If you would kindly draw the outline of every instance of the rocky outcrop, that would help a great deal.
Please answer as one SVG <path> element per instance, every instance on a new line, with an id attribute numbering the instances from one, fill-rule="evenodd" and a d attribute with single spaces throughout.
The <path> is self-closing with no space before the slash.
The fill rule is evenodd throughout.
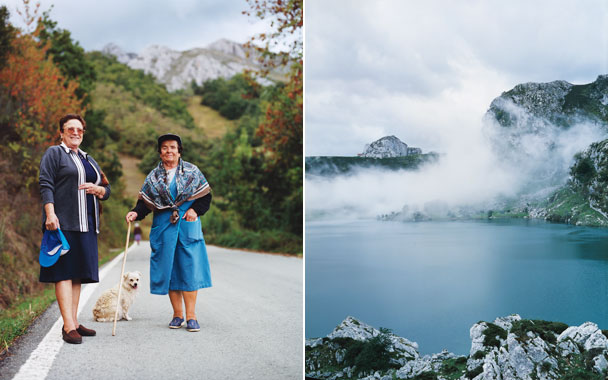
<path id="1" fill-rule="evenodd" d="M 417 344 L 386 331 L 380 331 L 349 316 L 325 338 L 311 339 L 306 340 L 306 359 L 305 368 L 307 376 L 319 379 L 379 379 L 383 380 L 404 379 L 516 380 L 597 379 L 603 379 L 608 369 L 608 339 L 595 323 L 587 322 L 579 326 L 568 326 L 562 323 L 533 320 L 524 320 L 518 315 L 512 315 L 489 322 L 479 322 L 471 327 L 470 334 L 472 342 L 469 356 L 459 356 L 445 351 L 432 355 L 419 356 Z M 385 336 L 386 363 L 376 361 L 381 368 L 367 368 L 362 372 L 360 367 L 365 364 L 357 361 L 367 344 L 373 346 L 381 336 Z M 374 358 L 382 356 L 383 352 L 375 351 Z"/>
<path id="2" fill-rule="evenodd" d="M 205 48 L 197 48 L 184 51 L 176 51 L 164 46 L 154 45 L 148 47 L 139 54 L 125 52 L 115 44 L 106 45 L 101 52 L 115 56 L 119 62 L 123 63 L 134 69 L 139 69 L 156 77 L 158 81 L 166 85 L 169 91 L 173 91 L 186 88 L 193 81 L 200 85 L 206 80 L 215 79 L 220 77 L 229 78 L 246 69 L 258 69 L 257 54 L 254 50 L 248 52 L 241 44 L 224 39 L 220 39 Z"/>
<path id="3" fill-rule="evenodd" d="M 380 158 L 399 157 L 417 154 L 421 154 L 422 150 L 419 148 L 409 147 L 395 136 L 385 136 L 380 139 L 375 141 L 370 144 L 366 145 L 365 150 L 360 156 L 363 157 Z"/>
<path id="4" fill-rule="evenodd" d="M 524 128 L 533 132 L 537 132 L 550 125 L 567 128 L 579 123 L 582 119 L 606 123 L 608 119 L 608 75 L 600 75 L 595 81 L 588 84 L 576 85 L 560 80 L 547 83 L 526 83 L 517 85 L 511 90 L 505 92 L 493 100 L 484 118 L 496 120 L 502 127 Z"/>

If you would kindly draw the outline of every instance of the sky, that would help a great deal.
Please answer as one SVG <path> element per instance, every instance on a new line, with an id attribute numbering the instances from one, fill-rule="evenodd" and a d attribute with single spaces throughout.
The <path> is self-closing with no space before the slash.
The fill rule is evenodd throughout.
<path id="1" fill-rule="evenodd" d="M 269 30 L 267 22 L 243 15 L 242 11 L 250 9 L 246 0 L 113 0 L 93 1 L 71 0 L 39 0 L 41 12 L 53 6 L 50 15 L 52 20 L 58 21 L 58 27 L 70 31 L 73 37 L 86 51 L 101 50 L 107 43 L 114 43 L 128 52 L 140 53 L 148 45 L 163 45 L 179 51 L 199 47 L 204 47 L 220 39 L 224 38 L 240 43 L 246 42 L 252 35 Z M 0 4 L 7 6 L 11 14 L 11 21 L 15 26 L 24 27 L 21 19 L 15 9 L 23 9 L 22 0 L 1 0 Z"/>
<path id="2" fill-rule="evenodd" d="M 447 152 L 455 145 L 469 144 L 479 138 L 480 120 L 494 98 L 520 83 L 565 80 L 573 84 L 590 83 L 600 74 L 608 74 L 608 2 L 604 0 L 541 0 L 537 1 L 469 0 L 456 1 L 444 0 L 412 1 L 390 0 L 305 0 L 305 152 L 306 156 L 325 155 L 353 156 L 363 151 L 365 145 L 387 135 L 395 135 L 407 144 L 428 151 Z"/>

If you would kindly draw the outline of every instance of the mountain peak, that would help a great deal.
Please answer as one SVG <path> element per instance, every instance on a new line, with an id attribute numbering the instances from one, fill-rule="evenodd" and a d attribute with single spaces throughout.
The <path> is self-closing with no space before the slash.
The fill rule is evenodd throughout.
<path id="1" fill-rule="evenodd" d="M 383 137 L 375 141 L 370 144 L 366 145 L 364 153 L 358 155 L 364 157 L 382 158 L 408 156 L 414 154 L 421 154 L 422 152 L 420 148 L 416 148 L 410 147 L 395 136 L 393 135 Z"/>
<path id="2" fill-rule="evenodd" d="M 229 78 L 247 69 L 256 70 L 255 52 L 248 57 L 245 49 L 241 44 L 225 39 L 221 39 L 204 48 L 195 48 L 185 51 L 178 51 L 162 45 L 151 45 L 145 48 L 140 54 L 126 53 L 118 45 L 110 43 L 103 48 L 102 53 L 109 55 L 114 55 L 118 61 L 125 64 L 134 69 L 141 69 L 147 74 L 151 74 L 156 77 L 158 81 L 166 85 L 169 91 L 173 91 L 186 88 L 193 81 L 200 85 L 205 81 L 220 78 Z"/>

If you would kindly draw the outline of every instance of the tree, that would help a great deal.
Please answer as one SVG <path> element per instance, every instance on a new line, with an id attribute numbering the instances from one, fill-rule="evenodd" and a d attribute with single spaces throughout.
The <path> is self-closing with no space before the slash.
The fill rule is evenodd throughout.
<path id="1" fill-rule="evenodd" d="M 13 158 L 18 164 L 18 168 L 26 179 L 26 186 L 35 183 L 37 179 L 35 175 L 41 153 L 49 146 L 58 141 L 59 133 L 57 122 L 66 112 L 83 113 L 82 103 L 75 93 L 78 83 L 64 77 L 52 60 L 46 56 L 46 46 L 40 46 L 35 39 L 36 31 L 33 35 L 17 32 L 11 43 L 11 52 L 6 58 L 4 67 L 0 71 L 0 103 L 2 107 L 0 126 L 0 141 L 3 153 Z"/>
<path id="2" fill-rule="evenodd" d="M 0 68 L 4 67 L 6 60 L 6 56 L 11 52 L 12 42 L 16 32 L 15 28 L 9 23 L 9 12 L 6 6 L 0 6 Z"/>
<path id="3" fill-rule="evenodd" d="M 270 189 L 269 193 L 287 194 L 279 200 L 284 212 L 284 217 L 289 220 L 290 230 L 295 233 L 302 233 L 303 122 L 303 48 L 301 31 L 303 24 L 303 0 L 248 0 L 251 10 L 245 14 L 271 20 L 272 31 L 252 38 L 246 45 L 249 49 L 253 49 L 259 53 L 259 59 L 266 68 L 259 73 L 264 76 L 268 74 L 269 69 L 278 66 L 289 66 L 290 70 L 287 82 L 265 106 L 265 116 L 259 125 L 257 133 L 262 139 L 267 172 L 273 172 L 267 178 L 266 186 Z M 287 46 L 287 51 L 274 51 L 282 45 Z M 252 44 L 256 40 L 262 43 L 262 47 Z"/>
<path id="4" fill-rule="evenodd" d="M 68 30 L 57 28 L 57 22 L 50 19 L 50 9 L 42 13 L 44 15 L 38 20 L 39 30 L 37 37 L 41 42 L 50 44 L 46 51 L 46 57 L 50 56 L 66 78 L 78 81 L 79 86 L 76 91 L 77 95 L 80 99 L 84 99 L 84 105 L 88 103 L 86 95 L 92 92 L 96 78 L 94 67 L 86 58 L 84 50 L 77 41 L 72 40 L 71 34 Z"/>

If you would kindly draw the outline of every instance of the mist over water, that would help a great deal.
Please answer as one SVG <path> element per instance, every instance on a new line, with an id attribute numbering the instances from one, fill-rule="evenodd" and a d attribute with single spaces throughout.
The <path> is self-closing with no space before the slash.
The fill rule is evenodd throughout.
<path id="1" fill-rule="evenodd" d="M 588 121 L 582 121 L 566 129 L 543 120 L 520 117 L 521 123 L 509 128 L 502 127 L 488 117 L 476 125 L 460 127 L 445 134 L 450 136 L 437 151 L 441 156 L 437 163 L 427 164 L 416 171 L 395 171 L 371 169 L 360 169 L 345 175 L 326 177 L 306 175 L 306 213 L 308 220 L 323 219 L 364 219 L 401 211 L 405 216 L 418 212 L 439 216 L 447 216 L 460 210 L 485 210 L 499 207 L 507 200 L 545 197 L 567 181 L 574 154 L 585 149 L 593 142 L 606 138 L 606 131 L 598 124 Z"/>

